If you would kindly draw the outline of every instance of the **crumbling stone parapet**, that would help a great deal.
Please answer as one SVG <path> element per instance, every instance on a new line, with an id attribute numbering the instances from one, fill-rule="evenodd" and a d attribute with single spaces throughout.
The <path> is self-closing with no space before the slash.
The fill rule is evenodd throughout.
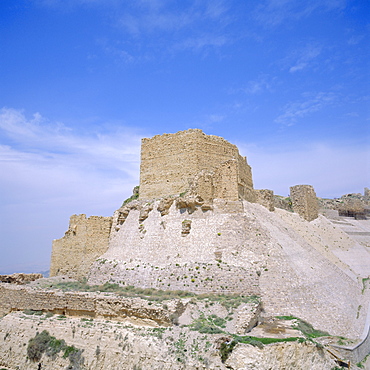
<path id="1" fill-rule="evenodd" d="M 109 238 L 112 224 L 112 217 L 91 216 L 87 219 L 85 214 L 71 216 L 68 230 L 62 238 L 53 241 L 51 262 L 50 271 L 50 276 L 65 275 L 78 279 L 86 276 L 93 262 L 104 253 L 107 251 Z"/>
<path id="2" fill-rule="evenodd" d="M 298 185 L 290 187 L 290 199 L 291 197 L 293 211 L 297 213 L 307 221 L 312 221 L 318 217 L 318 202 L 314 188 L 310 185 Z"/>

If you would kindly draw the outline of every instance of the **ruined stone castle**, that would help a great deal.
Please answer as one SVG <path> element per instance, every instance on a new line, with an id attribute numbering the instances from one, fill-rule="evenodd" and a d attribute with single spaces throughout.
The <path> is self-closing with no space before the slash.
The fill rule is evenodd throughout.
<path id="1" fill-rule="evenodd" d="M 6 315 L 0 323 L 0 331 L 4 339 L 0 349 L 0 366 L 7 364 L 32 369 L 35 363 L 22 361 L 18 355 L 9 355 L 12 348 L 18 348 L 19 355 L 25 351 L 25 341 L 43 326 L 56 335 L 68 335 L 68 342 L 74 343 L 84 350 L 89 369 L 128 367 L 188 369 L 198 368 L 243 369 L 250 362 L 253 368 L 269 369 L 277 363 L 285 368 L 331 369 L 335 365 L 358 363 L 370 352 L 370 254 L 370 226 L 367 219 L 370 203 L 369 191 L 365 188 L 365 194 L 350 194 L 334 200 L 318 199 L 311 185 L 297 185 L 290 187 L 290 197 L 276 196 L 270 189 L 254 189 L 251 168 L 236 146 L 219 137 L 206 135 L 201 130 L 193 129 L 142 140 L 140 175 L 140 187 L 109 217 L 78 215 L 71 216 L 68 229 L 63 237 L 53 241 L 50 272 L 51 277 L 78 279 L 100 287 L 109 282 L 124 288 L 138 287 L 144 290 L 188 292 L 211 296 L 254 298 L 232 311 L 210 300 L 196 303 L 189 299 L 176 299 L 155 304 L 140 298 L 127 298 L 103 293 L 50 291 L 31 286 L 10 286 L 10 282 L 21 283 L 25 276 L 2 277 L 0 284 L 0 315 Z M 224 333 L 243 335 L 272 336 L 290 339 L 298 333 L 294 325 L 282 324 L 281 320 L 291 321 L 292 316 L 301 319 L 332 335 L 319 342 L 332 347 L 324 354 L 322 347 L 306 342 L 274 344 L 255 356 L 254 346 L 238 344 L 225 364 L 215 354 L 220 352 L 220 342 L 229 343 L 232 339 Z M 219 318 L 226 326 L 218 335 L 206 337 L 201 331 L 194 337 L 192 325 L 206 315 Z M 27 309 L 38 310 L 46 315 L 40 319 L 26 320 L 19 311 Z M 144 332 L 160 335 L 160 342 L 141 338 Z M 198 343 L 207 359 L 193 353 L 194 343 Z M 131 322 L 142 327 L 118 326 L 115 321 Z M 200 344 L 204 338 L 214 341 L 211 352 L 208 342 Z M 47 317 L 46 313 L 62 315 L 55 319 Z M 44 357 L 53 369 L 54 359 Z M 163 345 L 174 350 L 163 354 Z M 335 336 L 349 339 L 340 344 Z M 65 326 L 58 323 L 61 319 L 69 321 Z M 179 355 L 179 342 L 183 347 L 183 354 Z M 185 350 L 189 356 L 184 368 Z M 179 320 L 180 326 L 175 326 L 174 316 Z M 13 344 L 23 340 L 23 346 Z M 21 329 L 14 335 L 14 327 Z M 131 345 L 131 353 L 125 349 Z M 106 325 L 111 328 L 107 335 Z M 47 282 L 49 288 L 55 283 Z"/>
<path id="2" fill-rule="evenodd" d="M 64 237 L 53 242 L 53 248 L 50 272 L 51 276 L 66 274 L 75 278 L 86 277 L 94 261 L 106 252 L 110 243 L 118 240 L 120 235 L 119 231 L 131 210 L 139 211 L 139 230 L 141 234 L 139 244 L 144 244 L 142 258 L 156 243 L 163 244 L 166 232 L 152 240 L 148 234 L 145 238 L 151 246 L 147 245 L 143 241 L 146 230 L 143 222 L 153 208 L 153 202 L 159 201 L 158 209 L 162 217 L 167 214 L 173 203 L 180 212 L 186 210 L 191 214 L 197 209 L 206 212 L 214 209 L 215 202 L 219 213 L 237 213 L 242 211 L 242 201 L 258 203 L 273 211 L 274 207 L 274 196 L 272 191 L 266 189 L 258 190 L 253 188 L 252 171 L 245 158 L 240 155 L 237 147 L 220 137 L 204 134 L 200 129 L 191 129 L 173 134 L 157 135 L 150 139 L 142 139 L 140 175 L 140 191 L 139 201 L 129 203 L 116 212 L 113 218 L 95 216 L 87 218 L 83 215 L 72 215 L 69 228 Z M 317 217 L 317 201 L 313 187 L 306 185 L 291 187 L 292 208 L 309 222 Z M 182 253 L 192 259 L 195 240 L 179 238 L 179 244 L 185 244 Z M 192 220 L 182 220 L 181 231 L 176 236 L 190 234 Z M 222 256 L 221 247 L 215 247 L 214 255 Z M 164 231 L 165 218 L 161 223 Z M 206 227 L 200 232 L 209 232 Z M 157 256 L 150 262 L 155 263 Z M 133 231 L 138 228 L 133 225 Z M 174 258 L 169 255 L 168 259 Z"/>
<path id="3" fill-rule="evenodd" d="M 273 314 L 295 314 L 330 330 L 334 321 L 341 323 L 338 333 L 359 331 L 361 326 L 359 318 L 354 325 L 359 290 L 355 276 L 367 277 L 364 269 L 344 264 L 342 254 L 335 250 L 344 244 L 350 244 L 347 235 L 342 235 L 318 212 L 319 204 L 312 185 L 298 185 L 290 187 L 290 198 L 275 197 L 271 190 L 253 188 L 252 173 L 245 157 L 241 156 L 236 146 L 219 137 L 206 135 L 201 130 L 195 129 L 142 140 L 139 195 L 126 202 L 110 217 L 75 215 L 71 217 L 69 227 L 64 237 L 53 242 L 50 275 L 66 275 L 73 278 L 87 278 L 90 284 L 100 284 L 107 281 L 119 284 L 168 290 L 186 290 L 198 293 L 208 292 L 254 294 L 262 296 L 266 312 Z M 329 228 L 337 236 L 330 242 L 320 233 Z M 316 314 L 325 311 L 329 306 L 330 310 L 324 317 Z M 353 299 L 345 302 L 340 298 L 344 295 Z"/>

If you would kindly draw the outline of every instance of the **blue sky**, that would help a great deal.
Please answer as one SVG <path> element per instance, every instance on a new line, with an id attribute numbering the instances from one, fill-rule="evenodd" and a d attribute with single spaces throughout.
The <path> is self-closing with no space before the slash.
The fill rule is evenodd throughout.
<path id="1" fill-rule="evenodd" d="M 370 3 L 366 0 L 212 0 L 121 0 L 1 0 L 0 8 L 0 272 L 47 270 L 49 265 L 52 239 L 63 237 L 71 214 L 111 215 L 139 182 L 140 138 L 165 133 L 172 133 L 190 128 L 200 128 L 206 133 L 220 136 L 237 145 L 252 167 L 255 187 L 272 189 L 276 194 L 287 195 L 292 184 L 312 184 L 320 197 L 337 197 L 350 192 L 363 192 L 364 186 L 370 186 L 369 111 L 370 98 L 369 59 Z"/>

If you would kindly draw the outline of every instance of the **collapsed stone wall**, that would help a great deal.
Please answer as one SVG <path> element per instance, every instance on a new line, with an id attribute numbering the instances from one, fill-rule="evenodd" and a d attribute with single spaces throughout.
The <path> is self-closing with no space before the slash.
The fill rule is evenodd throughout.
<path id="1" fill-rule="evenodd" d="M 128 319 L 145 321 L 149 324 L 157 324 L 165 326 L 172 325 L 171 315 L 175 313 L 181 314 L 185 308 L 180 300 L 174 301 L 174 304 L 169 308 L 165 308 L 161 305 L 138 298 L 126 298 L 107 293 L 77 292 L 68 292 L 34 289 L 30 287 L 11 285 L 0 283 L 0 317 L 14 311 L 31 310 L 48 312 L 70 316 L 77 316 L 103 318 L 119 320 Z"/>
<path id="2" fill-rule="evenodd" d="M 292 203 L 292 207 L 295 212 L 308 221 L 312 221 L 318 217 L 318 202 L 315 191 L 311 185 L 298 185 L 290 187 L 290 196 Z"/>
<path id="3" fill-rule="evenodd" d="M 87 219 L 85 214 L 71 216 L 69 224 L 69 228 L 62 239 L 57 239 L 53 241 L 50 271 L 50 276 L 66 275 L 72 278 L 80 279 L 86 276 L 93 262 L 108 249 L 108 244 L 112 222 L 112 217 L 91 216 Z"/>
<path id="4" fill-rule="evenodd" d="M 211 174 L 213 180 L 214 193 L 211 198 L 226 197 L 225 199 L 236 200 L 241 197 L 245 199 L 243 194 L 249 194 L 248 189 L 253 189 L 251 169 L 247 163 L 246 158 L 241 156 L 236 146 L 219 137 L 211 135 L 205 135 L 200 129 L 192 129 L 172 134 L 157 135 L 150 139 L 142 139 L 140 175 L 140 199 L 152 199 L 172 195 L 176 195 L 188 191 L 195 176 L 203 170 L 216 171 Z"/>
<path id="5" fill-rule="evenodd" d="M 370 216 L 370 190 L 365 187 L 364 190 L 364 194 L 358 193 L 352 193 L 346 194 L 338 198 L 331 199 L 319 198 L 319 205 L 321 209 L 327 209 L 338 210 L 339 216 L 352 217 L 359 219 L 365 219 Z"/>
<path id="6" fill-rule="evenodd" d="M 268 189 L 257 189 L 253 192 L 255 192 L 256 198 L 256 203 L 260 204 L 267 208 L 270 211 L 274 211 L 275 207 L 275 199 L 273 191 Z"/>

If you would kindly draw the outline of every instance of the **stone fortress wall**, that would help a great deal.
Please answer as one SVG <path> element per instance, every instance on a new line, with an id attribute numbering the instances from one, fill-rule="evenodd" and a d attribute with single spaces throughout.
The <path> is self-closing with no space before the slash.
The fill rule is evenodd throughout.
<path id="1" fill-rule="evenodd" d="M 46 290 L 34 289 L 31 287 L 0 283 L 0 294 L 1 298 L 0 309 L 0 317 L 14 311 L 30 310 L 48 312 L 55 314 L 86 317 L 113 319 L 118 321 L 130 319 L 133 321 L 138 320 L 147 324 L 156 325 L 168 326 L 172 325 L 171 314 L 178 313 L 182 313 L 184 307 L 180 300 L 177 300 L 170 308 L 138 298 L 131 298 L 119 297 L 113 294 L 86 292 L 65 292 L 58 290 Z"/>
<path id="2" fill-rule="evenodd" d="M 100 256 L 107 251 L 112 222 L 112 217 L 91 216 L 87 219 L 85 214 L 71 216 L 68 229 L 63 238 L 53 240 L 50 270 L 50 276 L 65 275 L 78 279 L 80 279 L 86 276 L 93 262 Z"/>
<path id="3" fill-rule="evenodd" d="M 236 146 L 219 137 L 205 134 L 200 129 L 190 129 L 173 134 L 158 135 L 151 138 L 142 139 L 140 178 L 140 199 L 150 199 L 159 198 L 171 195 L 178 195 L 189 190 L 196 176 L 202 171 L 208 172 L 207 177 L 205 172 L 199 185 L 206 197 L 211 198 L 220 198 L 233 200 L 246 199 L 253 188 L 251 169 L 247 163 L 246 158 L 241 156 Z"/>

